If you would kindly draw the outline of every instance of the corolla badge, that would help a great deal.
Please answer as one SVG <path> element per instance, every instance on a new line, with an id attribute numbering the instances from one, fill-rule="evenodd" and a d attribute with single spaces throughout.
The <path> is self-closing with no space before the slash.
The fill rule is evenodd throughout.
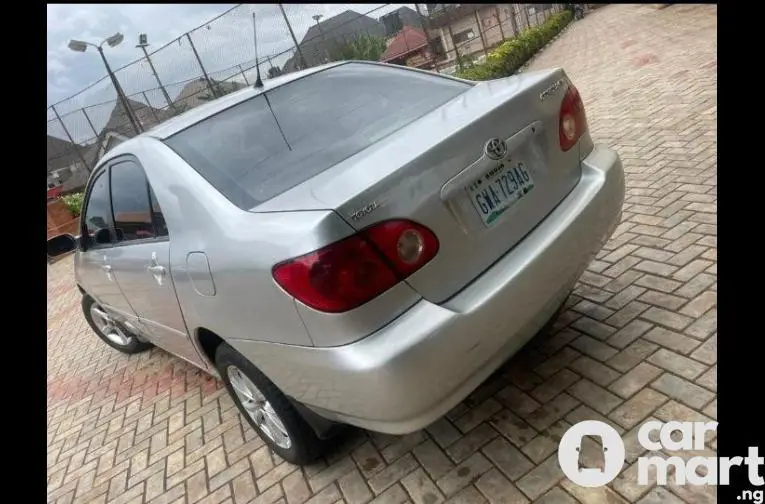
<path id="1" fill-rule="evenodd" d="M 560 89 L 566 82 L 565 79 L 560 79 L 555 82 L 550 86 L 541 92 L 539 96 L 540 101 L 544 101 L 547 98 L 557 93 Z"/>
<path id="2" fill-rule="evenodd" d="M 353 221 L 358 221 L 368 215 L 374 211 L 379 208 L 380 204 L 376 201 L 371 202 L 373 203 L 368 204 L 362 208 L 352 212 L 350 216 Z"/>
<path id="3" fill-rule="evenodd" d="M 507 152 L 507 146 L 504 140 L 497 138 L 492 138 L 486 142 L 484 147 L 484 151 L 486 155 L 489 159 L 496 160 L 502 159 L 506 156 Z"/>

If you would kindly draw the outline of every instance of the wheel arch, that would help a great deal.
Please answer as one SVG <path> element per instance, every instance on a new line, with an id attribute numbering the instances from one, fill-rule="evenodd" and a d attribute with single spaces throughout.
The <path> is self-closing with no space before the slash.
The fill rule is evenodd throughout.
<path id="1" fill-rule="evenodd" d="M 317 414 L 301 403 L 285 394 L 286 397 L 309 425 L 320 439 L 325 439 L 336 436 L 338 432 L 342 430 L 343 426 L 322 417 Z M 219 375 L 215 362 L 215 353 L 217 349 L 221 344 L 226 343 L 224 339 L 213 331 L 204 327 L 200 327 L 195 330 L 196 341 L 199 349 L 211 370 Z"/>
<path id="2" fill-rule="evenodd" d="M 215 361 L 215 353 L 217 349 L 225 340 L 213 331 L 204 327 L 199 327 L 194 332 L 198 350 L 202 353 L 202 356 L 205 360 L 208 367 L 212 370 L 216 370 Z"/>

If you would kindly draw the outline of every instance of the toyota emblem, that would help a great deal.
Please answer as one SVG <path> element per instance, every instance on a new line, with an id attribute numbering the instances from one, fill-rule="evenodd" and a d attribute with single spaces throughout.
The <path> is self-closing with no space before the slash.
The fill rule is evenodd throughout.
<path id="1" fill-rule="evenodd" d="M 506 156 L 507 152 L 507 146 L 504 140 L 497 138 L 493 138 L 486 142 L 484 149 L 485 153 L 487 157 L 493 160 L 498 160 L 502 159 Z"/>

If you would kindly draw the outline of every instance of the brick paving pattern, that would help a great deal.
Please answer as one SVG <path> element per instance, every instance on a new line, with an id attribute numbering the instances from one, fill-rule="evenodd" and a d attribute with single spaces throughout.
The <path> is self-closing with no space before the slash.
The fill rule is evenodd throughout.
<path id="1" fill-rule="evenodd" d="M 715 488 L 637 486 L 635 458 L 642 453 L 636 442 L 636 427 L 646 420 L 695 420 L 716 418 L 716 258 L 716 5 L 678 5 L 659 10 L 647 5 L 611 5 L 597 10 L 573 25 L 531 64 L 531 69 L 564 66 L 582 94 L 595 140 L 619 150 L 627 173 L 627 195 L 621 227 L 583 276 L 551 333 L 540 336 L 451 413 L 425 430 L 401 438 L 357 432 L 342 439 L 326 459 L 302 469 L 275 458 L 247 425 L 218 382 L 159 349 L 129 358 L 111 349 L 92 334 L 80 312 L 79 294 L 73 286 L 71 259 L 53 265 L 48 276 L 48 346 L 47 475 L 49 502 L 170 503 L 405 503 L 539 503 L 716 502 Z M 606 488 L 588 489 L 573 485 L 561 474 L 555 453 L 558 440 L 568 426 L 584 419 L 604 419 L 627 439 L 627 463 L 622 474 Z M 711 434 L 708 449 L 717 447 Z"/>

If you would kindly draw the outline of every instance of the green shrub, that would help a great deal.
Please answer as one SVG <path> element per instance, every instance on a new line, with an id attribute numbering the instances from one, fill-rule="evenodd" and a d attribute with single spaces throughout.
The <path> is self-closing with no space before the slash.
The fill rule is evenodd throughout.
<path id="1" fill-rule="evenodd" d="M 571 21 L 572 16 L 569 10 L 553 14 L 544 24 L 524 30 L 516 37 L 505 41 L 489 53 L 484 63 L 473 65 L 456 73 L 456 77 L 477 81 L 496 79 L 512 75 L 561 31 Z"/>
<path id="2" fill-rule="evenodd" d="M 61 198 L 63 202 L 71 214 L 75 217 L 79 217 L 81 213 L 84 195 L 83 193 L 75 193 L 66 195 Z"/>
<path id="3" fill-rule="evenodd" d="M 372 36 L 365 34 L 359 34 L 356 38 L 349 41 L 338 47 L 334 47 L 330 52 L 330 60 L 335 61 L 356 60 L 379 61 L 386 49 L 386 42 L 384 38 Z"/>

